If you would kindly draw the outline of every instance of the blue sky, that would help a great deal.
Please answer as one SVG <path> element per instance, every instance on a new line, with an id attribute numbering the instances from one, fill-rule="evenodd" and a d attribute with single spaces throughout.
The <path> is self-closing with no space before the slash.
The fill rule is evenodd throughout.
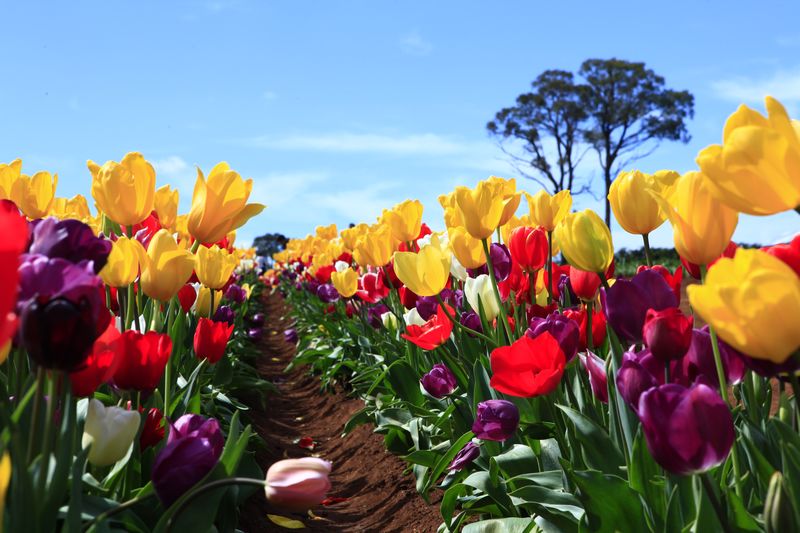
<path id="1" fill-rule="evenodd" d="M 0 162 L 21 156 L 26 174 L 45 169 L 59 173 L 59 195 L 90 194 L 86 159 L 103 162 L 137 149 L 156 165 L 159 184 L 172 183 L 181 189 L 183 210 L 188 209 L 196 165 L 206 171 L 222 159 L 255 182 L 253 198 L 270 206 L 239 234 L 243 241 L 272 230 L 300 238 L 319 224 L 372 221 L 382 209 L 406 198 L 419 198 L 426 206 L 425 219 L 438 229 L 443 225 L 436 197 L 459 184 L 471 185 L 491 174 L 515 177 L 499 149 L 486 133 L 484 124 L 528 87 L 533 78 L 547 68 L 577 69 L 584 59 L 615 57 L 646 62 L 675 89 L 688 89 L 696 96 L 695 119 L 688 124 L 694 139 L 687 145 L 667 144 L 636 165 L 643 170 L 692 170 L 698 149 L 720 140 L 724 119 L 743 101 L 760 108 L 767 92 L 783 100 L 794 116 L 800 115 L 800 2 L 772 1 L 767 8 L 752 2 L 525 2 L 409 1 L 269 2 L 265 1 L 105 2 L 17 2 L 4 8 L 5 23 L 0 53 L 6 81 L 0 85 L 3 126 L 0 130 Z M 794 234 L 800 226 L 797 214 L 789 213 L 764 219 L 743 216 L 734 238 L 747 242 L 769 242 Z M 638 246 L 638 239 L 615 230 L 616 246 Z M 662 227 L 652 238 L 656 245 L 671 244 L 669 227 Z M 596 162 L 587 159 L 583 177 L 601 181 Z M 602 206 L 586 195 L 575 201 L 577 208 Z M 519 185 L 534 193 L 537 185 L 520 180 Z"/>

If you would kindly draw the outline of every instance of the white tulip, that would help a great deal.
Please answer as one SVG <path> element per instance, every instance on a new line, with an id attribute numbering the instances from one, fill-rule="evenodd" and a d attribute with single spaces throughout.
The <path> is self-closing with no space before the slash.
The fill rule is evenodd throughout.
<path id="1" fill-rule="evenodd" d="M 479 301 L 483 307 L 484 315 L 487 321 L 492 321 L 499 315 L 500 309 L 492 287 L 491 278 L 486 274 L 482 274 L 474 278 L 467 279 L 465 284 L 464 293 L 470 306 L 476 313 L 480 313 Z"/>
<path id="2" fill-rule="evenodd" d="M 132 444 L 138 430 L 140 422 L 140 415 L 138 411 L 128 410 L 113 406 L 107 408 L 98 400 L 92 398 L 89 402 L 82 440 L 82 447 L 92 446 L 87 459 L 92 464 L 98 466 L 107 466 L 115 463 L 124 457 Z"/>

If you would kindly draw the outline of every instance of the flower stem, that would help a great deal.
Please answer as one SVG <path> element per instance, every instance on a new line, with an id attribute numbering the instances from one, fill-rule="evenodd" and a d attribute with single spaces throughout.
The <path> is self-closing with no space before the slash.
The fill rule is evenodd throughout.
<path id="1" fill-rule="evenodd" d="M 145 501 L 156 496 L 155 492 L 151 492 L 145 496 L 131 499 L 124 502 L 98 515 L 83 527 L 83 531 L 86 531 L 96 524 L 101 523 L 109 518 L 130 508 L 141 502 Z"/>
<path id="2" fill-rule="evenodd" d="M 727 533 L 731 532 L 726 513 L 718 500 L 711 481 L 707 472 L 703 472 L 705 473 L 697 474 L 703 486 L 711 504 L 718 518 L 723 531 L 723 532 Z"/>
<path id="3" fill-rule="evenodd" d="M 167 533 L 170 531 L 180 515 L 191 503 L 196 498 L 205 493 L 220 487 L 231 485 L 255 485 L 263 487 L 266 485 L 265 480 L 261 479 L 233 477 L 219 480 L 203 485 L 190 492 L 177 508 L 170 518 L 167 520 L 165 530 Z"/>
<path id="4" fill-rule="evenodd" d="M 476 336 L 493 346 L 496 346 L 496 342 L 492 339 L 484 334 L 470 328 L 462 324 L 451 315 L 440 295 L 437 295 L 436 297 L 444 312 L 453 325 L 469 334 Z"/>
<path id="5" fill-rule="evenodd" d="M 500 312 L 500 318 L 502 320 L 508 343 L 511 344 L 513 341 L 513 337 L 510 330 L 506 310 L 500 295 L 494 270 L 490 255 L 490 250 L 487 238 L 482 240 L 484 252 L 487 262 L 487 266 L 494 293 Z"/>
<path id="6" fill-rule="evenodd" d="M 37 369 L 34 402 L 31 420 L 31 430 L 30 439 L 28 443 L 27 456 L 27 463 L 30 463 L 33 459 L 33 451 L 34 443 L 38 440 L 39 420 L 39 414 L 41 407 L 45 377 L 45 370 L 41 365 Z"/>
<path id="7" fill-rule="evenodd" d="M 649 234 L 645 233 L 646 234 L 642 234 L 646 263 L 648 267 L 652 267 L 653 263 L 652 264 L 652 259 L 649 240 Z"/>

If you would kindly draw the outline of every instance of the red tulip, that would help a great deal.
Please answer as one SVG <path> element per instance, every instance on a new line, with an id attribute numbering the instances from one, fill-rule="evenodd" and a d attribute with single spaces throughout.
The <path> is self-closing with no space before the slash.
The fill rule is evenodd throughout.
<path id="1" fill-rule="evenodd" d="M 797 234 L 789 244 L 779 244 L 767 247 L 761 249 L 781 260 L 788 265 L 800 276 L 800 234 Z"/>
<path id="2" fill-rule="evenodd" d="M 678 301 L 681 299 L 681 288 L 683 277 L 683 268 L 680 266 L 676 268 L 674 273 L 672 273 L 665 267 L 661 265 L 653 265 L 652 267 L 648 267 L 645 265 L 640 265 L 637 269 L 637 274 L 645 270 L 652 270 L 662 276 L 667 283 L 672 289 Z M 699 275 L 699 269 L 698 271 L 698 277 Z"/>
<path id="3" fill-rule="evenodd" d="M 581 300 L 588 301 L 594 300 L 601 284 L 600 278 L 598 274 L 593 272 L 589 272 L 570 267 L 569 277 L 573 291 Z"/>
<path id="4" fill-rule="evenodd" d="M 594 306 L 592 316 L 592 333 L 593 347 L 597 347 L 603 344 L 606 337 L 606 317 L 599 306 Z M 578 323 L 580 332 L 579 347 L 579 351 L 583 351 L 587 349 L 587 334 L 586 330 L 587 324 L 587 313 L 585 308 L 581 306 L 579 309 L 568 309 L 564 310 L 563 314 Z"/>
<path id="5" fill-rule="evenodd" d="M 228 324 L 225 322 L 216 322 L 207 318 L 200 318 L 194 337 L 194 348 L 196 359 L 207 359 L 210 364 L 215 364 L 223 357 L 226 347 L 234 328 L 233 324 Z"/>
<path id="6" fill-rule="evenodd" d="M 333 264 L 323 266 L 317 269 L 315 276 L 316 280 L 321 284 L 330 283 L 331 279 L 331 274 L 336 270 Z"/>
<path id="7" fill-rule="evenodd" d="M 359 288 L 356 294 L 363 300 L 369 303 L 376 303 L 389 295 L 389 289 L 384 282 L 384 276 L 382 271 L 365 273 L 359 280 Z"/>
<path id="8" fill-rule="evenodd" d="M 530 272 L 543 268 L 547 260 L 548 254 L 548 247 L 547 236 L 544 230 L 540 227 L 535 228 L 523 226 L 516 228 L 511 232 L 508 244 L 509 251 L 513 259 L 520 265 L 523 270 Z"/>
<path id="9" fill-rule="evenodd" d="M 406 333 L 401 334 L 401 336 L 424 350 L 432 350 L 446 341 L 452 333 L 453 325 L 447 314 L 448 313 L 452 316 L 454 311 L 448 304 L 446 313 L 440 304 L 436 314 L 427 321 L 424 325 L 420 326 L 412 324 L 406 327 Z"/>
<path id="10" fill-rule="evenodd" d="M 502 393 L 518 397 L 532 397 L 549 394 L 558 386 L 564 371 L 566 359 L 558 341 L 547 331 L 532 339 L 524 335 L 510 346 L 504 346 L 494 349 L 491 354 L 491 362 L 492 376 L 490 382 L 491 387 Z"/>
<path id="11" fill-rule="evenodd" d="M 197 293 L 194 287 L 190 284 L 186 284 L 179 290 L 177 295 L 182 309 L 184 313 L 188 313 L 191 309 L 197 297 Z"/>
<path id="12" fill-rule="evenodd" d="M 113 375 L 112 381 L 117 388 L 124 390 L 151 391 L 156 388 L 164 372 L 165 367 L 172 350 L 172 341 L 169 335 L 150 331 L 144 334 L 131 330 L 123 332 L 120 339 L 119 363 Z"/>
<path id="13" fill-rule="evenodd" d="M 143 451 L 149 447 L 155 446 L 162 441 L 165 435 L 165 426 L 163 413 L 158 409 L 154 407 L 148 410 L 145 418 L 140 437 L 140 449 Z M 142 407 L 138 410 L 142 413 Z"/>
<path id="14" fill-rule="evenodd" d="M 553 280 L 552 287 L 553 292 L 552 297 L 555 300 L 559 299 L 560 293 L 558 286 L 562 275 L 569 275 L 570 271 L 570 265 L 559 265 L 555 263 L 552 263 Z M 548 274 L 546 270 L 542 270 L 543 275 L 544 287 L 549 290 L 550 287 Z"/>
<path id="15" fill-rule="evenodd" d="M 0 241 L 0 279 L 2 279 L 2 288 L 0 288 L 0 350 L 16 331 L 17 318 L 13 311 L 16 301 L 18 286 L 18 277 L 19 255 L 26 248 L 28 239 L 28 226 L 15 204 L 7 200 L 1 200 L 0 205 L 0 226 L 3 230 L 3 237 Z"/>
<path id="16" fill-rule="evenodd" d="M 512 291 L 515 293 L 515 300 L 517 305 L 522 305 L 531 301 L 530 288 L 530 275 L 523 271 L 521 267 L 516 261 L 512 261 L 511 271 L 508 276 L 504 281 L 498 282 L 498 287 L 502 301 L 507 301 Z"/>
<path id="17" fill-rule="evenodd" d="M 688 273 L 695 279 L 700 280 L 701 278 L 700 266 L 690 262 L 681 257 L 681 263 Z M 732 240 L 727 246 L 720 256 L 708 265 L 709 269 L 719 259 L 724 257 L 731 258 L 734 256 L 737 249 L 737 246 Z"/>
<path id="18" fill-rule="evenodd" d="M 693 317 L 686 317 L 677 306 L 660 310 L 648 309 L 643 328 L 643 338 L 646 345 L 655 357 L 665 363 L 683 357 L 692 343 Z"/>
<path id="19" fill-rule="evenodd" d="M 85 361 L 83 367 L 68 374 L 71 382 L 74 395 L 78 397 L 89 397 L 103 384 L 111 379 L 121 359 L 117 355 L 120 348 L 119 344 L 121 335 L 112 321 L 106 329 L 95 341 L 91 352 Z"/>
<path id="20" fill-rule="evenodd" d="M 404 285 L 399 286 L 398 292 L 402 305 L 407 309 L 411 309 L 416 307 L 416 303 L 419 296 L 409 289 Z"/>

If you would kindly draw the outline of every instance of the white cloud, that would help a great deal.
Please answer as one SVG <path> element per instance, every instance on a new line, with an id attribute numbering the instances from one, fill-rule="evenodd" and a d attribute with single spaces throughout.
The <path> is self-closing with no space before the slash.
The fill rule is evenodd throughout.
<path id="1" fill-rule="evenodd" d="M 274 209 L 287 205 L 295 205 L 302 200 L 301 196 L 314 186 L 321 184 L 328 180 L 328 175 L 320 172 L 291 172 L 289 173 L 273 173 L 263 177 L 254 178 L 253 188 L 250 201 L 262 203 Z"/>
<path id="2" fill-rule="evenodd" d="M 274 100 L 277 98 L 277 94 L 275 92 L 271 91 L 264 91 L 262 94 L 263 99 L 269 101 Z"/>
<path id="3" fill-rule="evenodd" d="M 713 82 L 712 87 L 719 97 L 736 102 L 761 103 L 766 95 L 770 95 L 784 102 L 795 102 L 800 101 L 800 67 L 790 70 L 780 70 L 767 77 L 757 78 L 739 77 Z"/>
<path id="4" fill-rule="evenodd" d="M 433 51 L 433 45 L 422 37 L 417 30 L 415 30 L 401 37 L 400 44 L 401 49 L 405 54 L 417 56 L 427 56 Z"/>
<path id="5" fill-rule="evenodd" d="M 291 150 L 346 153 L 379 153 L 395 155 L 446 155 L 460 153 L 465 150 L 463 145 L 440 135 L 429 133 L 392 136 L 388 135 L 369 133 L 345 133 L 339 133 L 308 135 L 296 135 L 279 138 L 265 137 L 258 137 L 250 140 L 246 143 L 258 147 L 280 150 Z"/>

